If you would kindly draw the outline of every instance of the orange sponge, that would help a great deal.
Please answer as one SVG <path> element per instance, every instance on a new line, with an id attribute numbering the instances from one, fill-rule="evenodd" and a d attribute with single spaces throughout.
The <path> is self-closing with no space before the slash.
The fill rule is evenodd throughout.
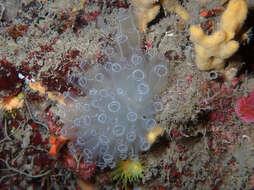
<path id="1" fill-rule="evenodd" d="M 53 136 L 49 138 L 49 143 L 51 144 L 51 148 L 50 149 L 49 154 L 53 156 L 56 156 L 62 147 L 68 140 L 69 139 L 63 136 L 59 136 L 57 137 Z"/>

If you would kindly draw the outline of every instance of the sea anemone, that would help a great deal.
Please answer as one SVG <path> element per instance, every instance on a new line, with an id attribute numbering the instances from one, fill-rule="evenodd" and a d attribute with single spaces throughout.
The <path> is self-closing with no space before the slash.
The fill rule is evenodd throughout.
<path id="1" fill-rule="evenodd" d="M 131 183 L 132 184 L 139 180 L 140 178 L 141 180 L 144 176 L 143 174 L 144 168 L 139 160 L 137 161 L 126 160 L 124 160 L 119 161 L 116 169 L 111 172 L 110 176 L 111 176 L 113 180 L 117 180 L 118 182 L 122 181 L 124 188 L 127 189 L 127 183 Z"/>

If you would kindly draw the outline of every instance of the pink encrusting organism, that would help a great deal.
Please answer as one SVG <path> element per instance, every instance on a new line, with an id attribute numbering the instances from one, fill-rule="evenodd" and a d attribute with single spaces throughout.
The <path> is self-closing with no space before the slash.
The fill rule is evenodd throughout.
<path id="1" fill-rule="evenodd" d="M 235 110 L 238 116 L 243 120 L 248 123 L 250 123 L 254 122 L 254 89 L 249 95 L 247 98 L 243 97 L 243 98 L 238 99 L 237 105 Z"/>

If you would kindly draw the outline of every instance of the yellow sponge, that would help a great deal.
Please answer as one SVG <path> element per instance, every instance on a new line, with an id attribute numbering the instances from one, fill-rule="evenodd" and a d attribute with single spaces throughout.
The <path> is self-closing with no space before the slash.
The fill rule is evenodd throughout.
<path id="1" fill-rule="evenodd" d="M 225 65 L 225 59 L 230 57 L 238 50 L 239 46 L 239 42 L 233 40 L 234 36 L 240 29 L 246 18 L 247 14 L 247 4 L 245 0 L 231 0 L 228 5 L 221 18 L 219 25 L 219 29 L 211 35 L 206 35 L 199 26 L 190 26 L 190 40 L 194 43 L 195 47 L 196 59 L 196 64 L 198 69 L 207 71 L 212 69 L 219 70 L 223 70 Z"/>
<path id="2" fill-rule="evenodd" d="M 169 12 L 174 12 L 179 15 L 182 19 L 186 21 L 189 19 L 189 15 L 187 11 L 182 7 L 179 5 L 178 0 L 132 0 L 132 2 L 135 8 L 135 15 L 137 19 L 138 25 L 139 28 L 141 32 L 145 32 L 147 28 L 147 24 L 155 18 L 159 12 L 160 8 L 160 3 L 163 7 L 163 8 Z"/>
<path id="3" fill-rule="evenodd" d="M 135 8 L 135 15 L 137 19 L 138 25 L 139 28 L 141 32 L 145 32 L 147 28 L 147 24 L 154 19 L 159 12 L 160 7 L 158 4 L 154 4 L 158 1 L 154 0 L 132 0 L 132 2 Z"/>

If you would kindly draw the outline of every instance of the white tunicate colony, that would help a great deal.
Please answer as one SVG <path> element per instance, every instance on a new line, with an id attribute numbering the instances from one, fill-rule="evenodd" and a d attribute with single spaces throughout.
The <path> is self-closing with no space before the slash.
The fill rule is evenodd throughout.
<path id="1" fill-rule="evenodd" d="M 89 69 L 80 76 L 69 80 L 87 95 L 83 97 L 76 97 L 67 92 L 63 94 L 66 105 L 58 105 L 59 111 L 59 115 L 64 122 L 64 126 L 61 131 L 62 135 L 73 139 L 72 146 L 77 151 L 82 151 L 86 163 L 96 162 L 97 166 L 103 169 L 108 166 L 113 168 L 117 159 L 126 159 L 137 160 L 139 152 L 147 151 L 151 146 L 147 139 L 147 134 L 157 126 L 155 115 L 162 111 L 163 106 L 156 96 L 161 92 L 163 84 L 167 83 L 168 68 L 166 63 L 158 56 L 144 55 L 140 48 L 140 35 L 135 25 L 130 13 L 126 11 L 121 13 L 119 17 L 119 33 L 116 37 L 116 46 L 106 46 L 104 52 L 108 59 L 104 64 L 98 64 Z"/>

